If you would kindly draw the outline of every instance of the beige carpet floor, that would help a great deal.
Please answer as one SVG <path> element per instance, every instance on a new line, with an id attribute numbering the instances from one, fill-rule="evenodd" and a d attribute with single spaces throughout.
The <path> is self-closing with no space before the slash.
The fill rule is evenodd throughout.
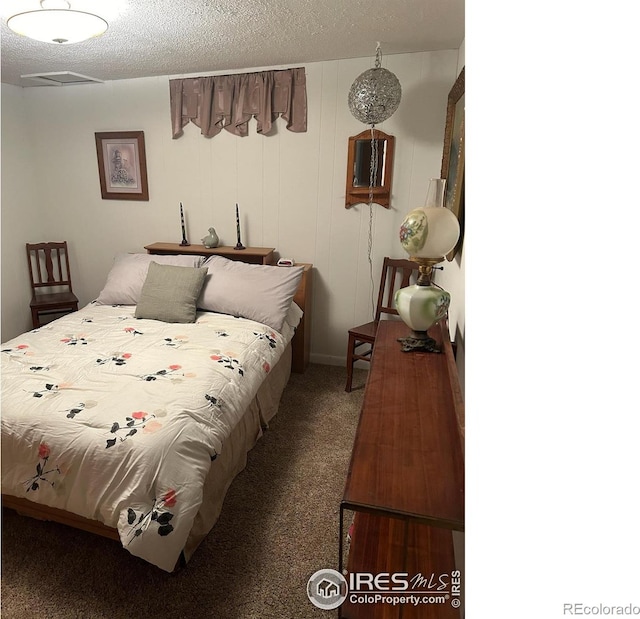
<path id="1" fill-rule="evenodd" d="M 293 374 L 283 396 L 281 406 L 269 429 L 249 455 L 248 466 L 235 480 L 228 493 L 220 519 L 185 569 L 170 575 L 129 554 L 118 543 L 54 523 L 39 522 L 3 509 L 2 532 L 1 610 L 3 619 L 61 618 L 106 619 L 163 617 L 191 619 L 298 619 L 331 617 L 335 614 L 315 608 L 306 597 L 307 578 L 320 568 L 337 568 L 339 507 L 366 379 L 366 370 L 356 370 L 353 392 L 345 393 L 346 369 L 312 364 L 304 375 Z"/>

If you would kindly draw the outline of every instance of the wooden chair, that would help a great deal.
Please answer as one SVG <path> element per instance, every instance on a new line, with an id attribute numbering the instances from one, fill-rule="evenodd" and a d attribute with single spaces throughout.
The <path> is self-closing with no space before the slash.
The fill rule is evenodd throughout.
<path id="1" fill-rule="evenodd" d="M 410 285 L 412 276 L 416 279 L 418 274 L 418 264 L 407 259 L 393 259 L 385 256 L 384 260 L 375 316 L 374 320 L 365 324 L 349 329 L 347 360 L 347 382 L 345 390 L 350 393 L 352 386 L 352 379 L 354 363 L 358 360 L 370 362 L 375 340 L 378 323 L 381 318 L 382 314 L 393 315 L 399 315 L 393 304 L 393 300 L 396 290 Z M 363 352 L 357 352 L 362 345 L 367 347 Z"/>
<path id="2" fill-rule="evenodd" d="M 67 245 L 66 241 L 31 244 L 27 243 L 26 247 L 32 288 L 32 299 L 30 305 L 32 317 L 33 329 L 41 326 L 40 317 L 52 314 L 63 314 L 78 310 L 78 299 L 72 291 Z"/>

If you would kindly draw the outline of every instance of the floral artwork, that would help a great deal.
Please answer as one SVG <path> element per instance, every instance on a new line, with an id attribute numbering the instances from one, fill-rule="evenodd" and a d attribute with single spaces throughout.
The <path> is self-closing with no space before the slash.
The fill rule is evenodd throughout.
<path id="1" fill-rule="evenodd" d="M 96 149 L 102 199 L 149 201 L 149 193 L 146 164 L 145 144 L 143 131 L 127 131 L 123 132 L 95 132 Z"/>

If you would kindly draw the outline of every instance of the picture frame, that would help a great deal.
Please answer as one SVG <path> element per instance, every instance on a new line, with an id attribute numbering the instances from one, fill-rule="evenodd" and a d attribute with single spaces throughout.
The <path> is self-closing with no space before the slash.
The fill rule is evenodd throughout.
<path id="1" fill-rule="evenodd" d="M 452 261 L 461 248 L 464 234 L 464 196 L 465 174 L 465 71 L 463 67 L 448 96 L 442 164 L 441 169 L 441 178 L 447 179 L 445 194 L 445 206 L 451 210 L 459 220 L 461 229 L 460 237 L 456 246 L 447 256 L 447 260 Z"/>
<path id="2" fill-rule="evenodd" d="M 144 136 L 144 131 L 127 131 L 125 132 L 96 132 L 95 136 L 101 192 L 103 199 L 148 201 L 149 197 Z"/>

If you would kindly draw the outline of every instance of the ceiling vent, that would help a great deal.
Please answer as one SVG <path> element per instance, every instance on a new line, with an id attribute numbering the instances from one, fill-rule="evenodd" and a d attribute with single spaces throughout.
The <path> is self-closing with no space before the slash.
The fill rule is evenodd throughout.
<path id="1" fill-rule="evenodd" d="M 30 85 L 60 86 L 93 83 L 103 83 L 103 81 L 95 78 L 67 71 L 60 72 L 38 73 L 21 75 L 22 78 L 36 82 Z"/>

